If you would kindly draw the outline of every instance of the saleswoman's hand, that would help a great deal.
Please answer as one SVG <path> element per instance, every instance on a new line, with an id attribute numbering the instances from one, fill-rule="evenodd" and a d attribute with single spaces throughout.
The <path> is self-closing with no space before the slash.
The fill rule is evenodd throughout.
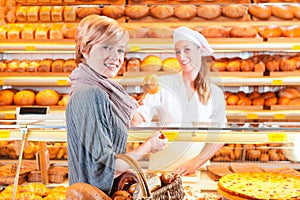
<path id="1" fill-rule="evenodd" d="M 168 142 L 168 139 L 166 135 L 159 131 L 158 131 L 148 138 L 145 142 L 150 148 L 149 152 L 153 153 L 163 150 Z"/>

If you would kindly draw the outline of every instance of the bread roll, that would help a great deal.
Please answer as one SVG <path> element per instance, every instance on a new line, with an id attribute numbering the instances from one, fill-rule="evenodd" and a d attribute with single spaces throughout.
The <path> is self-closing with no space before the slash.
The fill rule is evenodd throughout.
<path id="1" fill-rule="evenodd" d="M 260 19 L 267 19 L 271 17 L 272 13 L 272 12 L 270 7 L 263 4 L 250 4 L 248 7 L 248 11 L 251 15 Z"/>
<path id="2" fill-rule="evenodd" d="M 288 20 L 292 19 L 294 18 L 294 14 L 292 10 L 287 6 L 281 5 L 272 5 L 271 7 L 272 15 L 281 19 Z"/>
<path id="3" fill-rule="evenodd" d="M 210 20 L 218 18 L 220 15 L 221 17 L 221 7 L 218 5 L 201 5 L 197 7 L 197 16 L 202 18 Z"/>
<path id="4" fill-rule="evenodd" d="M 135 26 L 131 24 L 128 28 L 127 26 L 127 29 L 129 33 L 129 37 L 132 38 L 143 38 L 147 37 L 147 32 L 148 34 L 149 28 L 147 27 Z"/>
<path id="5" fill-rule="evenodd" d="M 290 100 L 289 105 L 298 106 L 300 106 L 300 98 L 298 97 L 299 98 L 292 99 Z"/>
<path id="6" fill-rule="evenodd" d="M 240 25 L 242 26 L 235 26 L 230 29 L 229 33 L 230 37 L 242 37 L 246 38 L 249 37 L 253 38 L 251 37 L 256 37 L 258 32 L 257 31 L 256 27 L 244 25 L 245 26 Z"/>
<path id="7" fill-rule="evenodd" d="M 212 70 L 215 71 L 220 71 L 218 72 L 226 71 L 226 68 L 227 62 L 219 60 L 215 60 L 213 63 Z"/>
<path id="8" fill-rule="evenodd" d="M 264 62 L 261 61 L 257 63 L 254 65 L 254 72 L 265 72 L 266 69 L 264 68 L 266 68 Z"/>
<path id="9" fill-rule="evenodd" d="M 197 16 L 197 7 L 194 5 L 178 5 L 174 7 L 174 16 L 180 19 L 189 19 L 193 18 Z"/>
<path id="10" fill-rule="evenodd" d="M 4 72 L 6 69 L 7 65 L 7 61 L 5 60 L 0 60 L 0 72 Z"/>
<path id="11" fill-rule="evenodd" d="M 276 96 L 275 92 L 269 91 L 262 93 L 261 96 L 262 97 L 265 99 L 272 97 L 276 97 Z"/>
<path id="12" fill-rule="evenodd" d="M 124 16 L 125 12 L 125 6 L 121 5 L 110 5 L 108 6 L 104 6 L 102 9 L 102 14 L 109 17 L 114 19 L 118 19 Z"/>
<path id="13" fill-rule="evenodd" d="M 174 12 L 174 10 L 173 6 L 169 5 L 152 5 L 149 10 L 150 14 L 154 17 L 160 19 L 165 19 L 169 17 L 173 16 Z"/>
<path id="14" fill-rule="evenodd" d="M 16 67 L 16 72 L 26 72 L 28 67 L 29 60 L 24 60 L 19 63 L 17 69 Z"/>
<path id="15" fill-rule="evenodd" d="M 12 60 L 8 63 L 8 64 L 5 70 L 7 72 L 15 72 L 17 68 L 19 63 L 20 63 L 20 61 L 16 59 Z"/>
<path id="16" fill-rule="evenodd" d="M 143 59 L 143 60 L 141 64 L 141 71 L 157 71 L 161 70 L 162 66 L 162 61 L 160 57 L 154 55 L 150 55 Z"/>
<path id="17" fill-rule="evenodd" d="M 267 98 L 266 97 L 264 104 L 264 105 L 269 107 L 273 105 L 276 105 L 278 100 L 279 99 L 275 96 Z"/>
<path id="18" fill-rule="evenodd" d="M 278 71 L 280 70 L 280 64 L 281 58 L 278 56 L 272 56 L 272 58 L 271 59 L 266 61 L 265 63 L 266 65 L 266 69 L 271 72 Z"/>
<path id="19" fill-rule="evenodd" d="M 50 89 L 45 89 L 38 92 L 35 97 L 35 101 L 37 105 L 44 106 L 52 106 L 57 105 L 58 102 L 60 98 L 60 96 L 58 92 L 54 90 Z"/>
<path id="20" fill-rule="evenodd" d="M 242 60 L 240 65 L 241 71 L 245 72 L 249 72 L 253 71 L 255 65 L 254 61 L 253 63 L 250 59 L 245 59 L 243 60 Z"/>
<path id="21" fill-rule="evenodd" d="M 288 58 L 283 58 L 280 63 L 280 70 L 283 71 L 295 71 L 298 67 L 298 63 L 296 59 Z"/>
<path id="22" fill-rule="evenodd" d="M 248 106 L 252 105 L 252 100 L 250 98 L 246 97 L 242 97 L 242 99 L 241 97 L 237 103 L 237 105 L 244 106 Z"/>
<path id="23" fill-rule="evenodd" d="M 255 106 L 264 106 L 264 98 L 260 97 L 256 97 L 252 99 L 252 105 Z"/>
<path id="24" fill-rule="evenodd" d="M 291 100 L 292 99 L 283 96 L 281 97 L 279 97 L 278 100 L 278 105 L 289 105 Z"/>
<path id="25" fill-rule="evenodd" d="M 148 15 L 149 11 L 149 7 L 146 5 L 128 5 L 125 9 L 125 15 L 132 19 L 139 19 L 144 17 Z"/>
<path id="26" fill-rule="evenodd" d="M 236 72 L 240 71 L 240 69 L 241 59 L 237 59 L 235 60 L 229 61 L 226 66 L 226 70 L 232 72 Z"/>
<path id="27" fill-rule="evenodd" d="M 233 18 L 242 18 L 246 13 L 246 7 L 244 5 L 240 4 L 228 4 L 230 5 L 226 5 L 221 8 L 222 15 L 226 16 L 224 17 Z"/>
<path id="28" fill-rule="evenodd" d="M 37 72 L 39 67 L 39 61 L 37 60 L 32 60 L 28 63 L 27 72 Z"/>
<path id="29" fill-rule="evenodd" d="M 64 21 L 68 22 L 72 22 L 76 21 L 76 7 L 74 6 L 65 6 L 64 9 L 63 13 L 63 17 Z"/>
<path id="30" fill-rule="evenodd" d="M 209 38 L 224 38 L 229 36 L 227 30 L 222 26 L 207 26 L 203 28 L 200 32 L 204 37 Z"/>
<path id="31" fill-rule="evenodd" d="M 30 90 L 20 90 L 22 91 L 18 91 L 14 96 L 14 104 L 17 105 L 21 106 L 34 105 L 35 101 L 35 92 L 34 92 Z"/>
<path id="32" fill-rule="evenodd" d="M 97 7 L 81 7 L 77 8 L 77 14 L 78 18 L 82 19 L 83 18 L 90 15 L 94 14 L 99 15 L 101 14 L 101 8 Z"/>
<path id="33" fill-rule="evenodd" d="M 78 27 L 77 24 L 65 24 L 63 31 L 63 34 L 64 38 L 69 39 L 74 39 L 76 34 L 77 28 Z"/>
<path id="34" fill-rule="evenodd" d="M 254 91 L 252 92 L 247 95 L 250 99 L 254 99 L 255 98 L 260 97 L 260 93 L 258 91 Z"/>

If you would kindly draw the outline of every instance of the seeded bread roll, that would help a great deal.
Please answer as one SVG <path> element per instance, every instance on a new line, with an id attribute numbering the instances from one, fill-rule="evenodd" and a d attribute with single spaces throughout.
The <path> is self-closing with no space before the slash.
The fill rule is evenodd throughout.
<path id="1" fill-rule="evenodd" d="M 244 5 L 238 4 L 231 4 L 229 5 L 223 6 L 221 10 L 222 14 L 226 17 L 231 18 L 242 18 L 246 13 L 246 7 Z"/>
<path id="2" fill-rule="evenodd" d="M 149 7 L 146 5 L 128 5 L 125 9 L 125 15 L 132 19 L 140 19 L 148 15 L 149 11 Z"/>
<path id="3" fill-rule="evenodd" d="M 125 12 L 125 7 L 122 5 L 110 5 L 108 6 L 104 6 L 102 9 L 102 14 L 106 16 L 114 19 L 118 19 L 124 16 Z"/>
<path id="4" fill-rule="evenodd" d="M 199 5 L 201 6 L 197 7 L 197 15 L 198 17 L 202 17 L 202 18 L 210 20 L 212 19 L 219 18 L 217 17 L 221 16 L 221 7 L 218 5 Z"/>
<path id="5" fill-rule="evenodd" d="M 163 19 L 173 16 L 174 12 L 174 10 L 173 6 L 167 5 L 152 5 L 149 10 L 150 14 L 154 17 L 159 19 Z"/>
<path id="6" fill-rule="evenodd" d="M 178 5 L 176 6 L 175 6 L 174 10 L 174 14 L 177 18 L 182 19 L 189 19 L 193 18 L 197 16 L 197 7 L 194 5 Z"/>

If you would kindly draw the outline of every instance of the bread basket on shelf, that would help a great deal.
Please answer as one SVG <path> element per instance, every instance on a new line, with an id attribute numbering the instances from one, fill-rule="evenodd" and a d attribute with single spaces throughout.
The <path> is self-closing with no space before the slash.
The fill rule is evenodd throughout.
<path id="1" fill-rule="evenodd" d="M 184 197 L 184 190 L 182 185 L 182 181 L 179 175 L 174 177 L 176 178 L 170 183 L 158 189 L 153 192 L 151 192 L 145 175 L 141 168 L 136 161 L 129 156 L 125 154 L 119 154 L 115 157 L 124 160 L 131 168 L 134 172 L 136 176 L 139 187 L 142 191 L 142 197 L 138 199 L 132 198 L 135 200 L 182 200 Z"/>

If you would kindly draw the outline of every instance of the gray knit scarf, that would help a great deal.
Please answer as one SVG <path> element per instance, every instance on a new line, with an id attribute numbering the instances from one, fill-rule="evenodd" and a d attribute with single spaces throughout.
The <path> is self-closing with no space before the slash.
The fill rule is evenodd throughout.
<path id="1" fill-rule="evenodd" d="M 86 64 L 80 63 L 76 69 L 74 69 L 69 77 L 71 81 L 72 87 L 71 85 L 70 96 L 73 91 L 83 85 L 95 85 L 107 93 L 111 102 L 112 108 L 114 113 L 116 113 L 123 122 L 129 129 L 130 125 L 131 117 L 137 106 L 137 105 L 134 101 L 128 94 L 123 87 L 116 82 L 105 77 L 101 75 L 91 68 Z"/>

